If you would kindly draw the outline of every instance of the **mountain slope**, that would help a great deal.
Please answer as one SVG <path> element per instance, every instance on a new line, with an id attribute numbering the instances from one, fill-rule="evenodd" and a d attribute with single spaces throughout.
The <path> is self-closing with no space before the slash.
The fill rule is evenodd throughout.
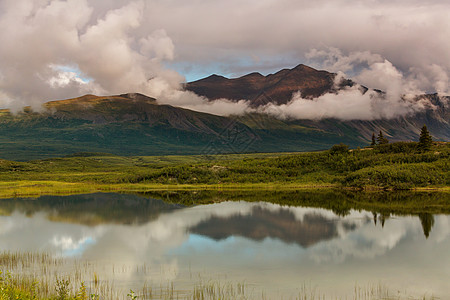
<path id="1" fill-rule="evenodd" d="M 181 154 L 198 153 L 208 145 L 212 139 L 218 137 L 227 125 L 232 130 L 242 132 L 243 138 L 255 138 L 247 126 L 237 122 L 231 124 L 228 118 L 196 112 L 167 105 L 158 105 L 154 99 L 138 94 L 129 94 L 120 96 L 102 97 L 87 95 L 79 98 L 49 102 L 44 105 L 46 109 L 39 113 L 26 109 L 21 113 L 13 115 L 6 110 L 0 111 L 0 158 L 25 160 L 37 158 L 57 156 L 83 151 L 96 152 L 105 152 L 124 155 Z"/>
<path id="2" fill-rule="evenodd" d="M 301 151 L 325 149 L 336 143 L 343 142 L 356 146 L 366 142 L 356 132 L 345 136 L 329 131 L 306 126 L 300 126 L 281 123 L 279 128 L 255 126 L 263 116 L 247 116 L 241 120 L 236 117 L 222 117 L 156 103 L 154 99 L 138 94 L 124 94 L 124 95 L 101 97 L 90 95 L 77 98 L 46 103 L 42 112 L 32 112 L 28 107 L 21 113 L 13 115 L 7 110 L 0 111 L 0 158 L 14 160 L 26 160 L 66 155 L 78 152 L 102 152 L 125 155 L 211 154 L 253 152 Z M 280 122 L 276 119 L 268 118 L 270 124 Z M 253 126 L 248 126 L 245 121 Z"/>
<path id="3" fill-rule="evenodd" d="M 350 80 L 342 80 L 337 88 L 334 84 L 336 74 L 317 70 L 301 64 L 292 69 L 284 69 L 276 73 L 265 76 L 258 73 L 253 73 L 237 78 L 230 79 L 215 75 L 186 84 L 186 89 L 206 97 L 212 101 L 221 98 L 236 100 L 245 99 L 250 101 L 253 106 L 261 106 L 269 103 L 280 104 L 287 104 L 291 99 L 293 94 L 300 91 L 303 98 L 308 98 L 312 100 L 323 94 L 337 92 L 337 89 L 356 84 Z M 425 123 L 436 140 L 450 141 L 450 97 L 432 94 L 418 96 L 416 101 L 425 100 L 433 105 L 435 109 L 428 109 L 418 112 L 413 115 L 407 115 L 391 119 L 382 119 L 370 121 L 355 120 L 351 121 L 343 121 L 335 119 L 307 120 L 277 120 L 263 116 L 256 117 L 259 121 L 255 122 L 255 116 L 249 117 L 245 116 L 238 119 L 258 132 L 258 129 L 267 130 L 266 126 L 270 127 L 272 133 L 276 130 L 294 129 L 299 127 L 313 128 L 320 132 L 332 132 L 342 137 L 349 136 L 354 136 L 362 140 L 370 140 L 372 134 L 383 130 L 392 141 L 409 140 L 417 140 L 420 129 Z M 365 93 L 368 89 L 361 86 L 361 92 Z M 378 91 L 382 96 L 384 92 Z"/>
<path id="4" fill-rule="evenodd" d="M 211 100 L 222 98 L 237 100 L 245 99 L 250 101 L 255 106 L 263 105 L 269 102 L 279 104 L 286 104 L 291 98 L 293 93 L 300 91 L 305 98 L 315 98 L 333 90 L 334 81 L 336 74 L 330 73 L 326 71 L 319 71 L 307 66 L 301 64 L 292 69 L 284 69 L 272 74 L 264 76 L 259 73 L 252 73 L 238 78 L 230 79 L 222 76 L 214 75 L 193 82 L 187 83 L 186 89 L 206 97 Z M 349 85 L 351 81 L 343 83 Z"/>

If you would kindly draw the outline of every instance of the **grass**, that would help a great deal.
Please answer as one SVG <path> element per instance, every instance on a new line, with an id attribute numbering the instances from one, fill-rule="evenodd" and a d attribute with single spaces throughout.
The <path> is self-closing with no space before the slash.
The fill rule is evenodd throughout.
<path id="1" fill-rule="evenodd" d="M 394 143 L 364 151 L 357 149 L 349 151 L 336 147 L 328 151 L 303 153 L 246 154 L 207 156 L 146 156 L 124 157 L 99 153 L 81 153 L 64 157 L 23 162 L 0 160 L 0 197 L 33 196 L 48 194 L 64 194 L 109 191 L 134 192 L 156 190 L 218 189 L 267 189 L 328 188 L 333 187 L 372 190 L 371 189 L 399 190 L 422 189 L 437 189 L 448 192 L 450 185 L 450 143 L 436 143 L 431 151 L 425 152 L 418 151 L 415 143 Z"/>
<path id="2" fill-rule="evenodd" d="M 31 197 L 46 195 L 66 195 L 90 193 L 103 192 L 111 192 L 132 193 L 158 191 L 202 191 L 206 190 L 219 191 L 228 191 L 239 190 L 243 191 L 260 190 L 290 190 L 320 188 L 330 188 L 336 186 L 332 184 L 303 184 L 291 183 L 287 184 L 275 183 L 266 184 L 262 183 L 251 184 L 247 183 L 241 184 L 175 184 L 151 183 L 143 183 L 129 184 L 125 183 L 109 184 L 96 183 L 74 182 L 46 181 L 13 181 L 11 182 L 0 182 L 0 198 Z"/>
<path id="3" fill-rule="evenodd" d="M 194 300 L 219 299 L 274 299 L 266 291 L 257 289 L 247 282 L 233 282 L 199 278 L 188 283 L 189 288 L 178 289 L 172 281 L 162 285 L 153 285 L 145 284 L 138 290 L 123 290 L 115 286 L 114 279 L 103 280 L 98 276 L 94 266 L 90 263 L 73 261 L 59 258 L 53 258 L 49 253 L 19 252 L 2 252 L 0 256 L 0 300 L 20 299 L 25 300 L 73 300 L 116 299 L 190 299 Z M 385 286 L 380 284 L 363 286 L 356 285 L 347 291 L 353 300 L 398 299 L 436 299 L 432 296 L 413 297 L 407 293 L 393 292 Z M 319 288 L 301 283 L 296 294 L 290 296 L 289 299 L 308 300 L 349 299 L 325 294 Z M 144 274 L 148 270 L 144 267 L 136 268 L 136 272 Z M 121 270 L 115 270 L 112 266 L 112 274 Z M 129 266 L 122 266 L 125 271 Z M 67 272 L 67 266 L 71 266 Z"/>

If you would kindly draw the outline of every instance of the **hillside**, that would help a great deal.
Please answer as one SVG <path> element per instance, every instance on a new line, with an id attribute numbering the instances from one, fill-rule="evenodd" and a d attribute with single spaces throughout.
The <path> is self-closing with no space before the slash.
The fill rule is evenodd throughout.
<path id="1" fill-rule="evenodd" d="M 297 151 L 323 149 L 341 141 L 354 145 L 364 143 L 359 137 L 351 135 L 343 137 L 331 131 L 318 130 L 312 127 L 283 125 L 279 129 L 258 127 L 252 128 L 243 123 L 260 119 L 250 116 L 241 121 L 233 117 L 222 117 L 166 105 L 158 105 L 154 99 L 138 94 L 124 94 L 124 95 L 101 97 L 89 95 L 77 98 L 45 103 L 43 112 L 34 112 L 26 107 L 22 113 L 12 114 L 6 110 L 0 111 L 0 159 L 26 160 L 67 155 L 76 152 L 104 152 L 122 155 L 208 154 L 254 152 Z M 281 143 L 285 144 L 282 148 L 278 147 Z M 278 121 L 273 118 L 272 123 Z"/>
<path id="2" fill-rule="evenodd" d="M 425 123 L 435 140 L 450 141 L 450 97 L 441 97 L 436 94 L 418 96 L 417 100 L 424 99 L 433 104 L 435 108 L 392 119 L 343 121 L 336 119 L 309 120 L 279 119 L 263 114 L 251 114 L 223 117 L 167 105 L 158 104 L 157 100 L 141 94 L 132 93 L 123 95 L 103 96 L 87 95 L 77 98 L 47 102 L 41 112 L 34 112 L 28 107 L 18 114 L 12 114 L 7 110 L 0 110 L 0 158 L 14 160 L 26 160 L 67 155 L 78 152 L 101 152 L 119 155 L 172 155 L 271 152 L 312 151 L 327 149 L 341 141 L 355 148 L 367 146 L 372 134 L 382 130 L 390 141 L 417 141 L 420 129 Z M 270 103 L 287 103 L 294 92 L 300 90 L 305 97 L 313 98 L 328 92 L 333 92 L 333 82 L 335 74 L 324 71 L 319 71 L 303 65 L 290 69 L 285 69 L 267 76 L 256 73 L 233 79 L 229 79 L 215 75 L 187 84 L 186 88 L 213 99 L 225 97 L 236 100 L 249 99 L 254 106 Z M 344 80 L 342 86 L 354 84 Z"/>
<path id="3" fill-rule="evenodd" d="M 270 128 L 273 129 L 302 127 L 307 128 L 313 128 L 320 131 L 327 132 L 332 132 L 342 137 L 351 136 L 358 136 L 361 141 L 369 141 L 373 132 L 378 133 L 381 129 L 391 142 L 400 141 L 418 141 L 418 137 L 422 126 L 426 124 L 435 140 L 446 141 L 450 141 L 450 111 L 449 106 L 445 103 L 450 103 L 450 97 L 440 97 L 436 94 L 418 96 L 421 98 L 425 98 L 435 106 L 435 109 L 428 109 L 413 115 L 406 115 L 391 119 L 365 120 L 359 120 L 343 121 L 335 119 L 309 120 L 279 120 L 265 116 L 258 116 L 256 124 L 253 117 L 245 116 L 238 119 L 250 127 Z"/>
<path id="4" fill-rule="evenodd" d="M 186 89 L 194 92 L 207 98 L 211 101 L 221 98 L 225 98 L 237 101 L 243 99 L 249 100 L 253 106 L 262 106 L 270 103 L 285 104 L 290 101 L 294 93 L 301 92 L 302 97 L 313 100 L 326 93 L 333 93 L 342 88 L 356 84 L 350 80 L 342 80 L 338 87 L 334 86 L 336 74 L 321 70 L 317 70 L 301 64 L 291 69 L 284 69 L 272 74 L 264 76 L 259 73 L 251 73 L 241 77 L 230 79 L 222 76 L 214 75 L 186 84 Z M 343 137 L 350 135 L 356 136 L 361 140 L 369 140 L 373 132 L 383 130 L 392 141 L 400 141 L 417 140 L 420 128 L 426 123 L 435 139 L 446 141 L 450 141 L 450 112 L 449 108 L 450 96 L 440 96 L 434 94 L 418 95 L 416 101 L 425 100 L 433 105 L 434 109 L 427 109 L 412 115 L 406 115 L 392 119 L 382 119 L 370 121 L 359 120 L 345 121 L 333 119 L 309 120 L 278 120 L 265 116 L 245 116 L 238 119 L 253 128 L 269 129 L 294 128 L 302 127 L 317 129 L 324 132 L 333 132 Z M 362 87 L 361 94 L 366 92 L 368 88 Z"/>
<path id="5" fill-rule="evenodd" d="M 59 156 L 82 151 L 107 152 L 126 155 L 133 154 L 147 154 L 190 153 L 197 152 L 208 144 L 212 137 L 218 136 L 229 123 L 229 119 L 223 117 L 201 113 L 165 105 L 157 105 L 154 99 L 138 94 L 128 94 L 119 96 L 101 97 L 87 95 L 79 98 L 49 102 L 44 105 L 45 111 L 38 113 L 26 109 L 21 113 L 14 115 L 7 111 L 2 111 L 0 115 L 0 157 L 23 160 L 37 158 Z M 236 123 L 231 126 L 233 130 L 245 132 L 246 126 L 240 123 Z M 248 138 L 253 138 L 249 135 L 244 136 Z"/>

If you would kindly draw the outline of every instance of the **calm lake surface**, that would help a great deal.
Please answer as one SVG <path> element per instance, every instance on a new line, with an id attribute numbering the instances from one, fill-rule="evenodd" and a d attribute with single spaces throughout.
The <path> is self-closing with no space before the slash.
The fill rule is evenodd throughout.
<path id="1" fill-rule="evenodd" d="M 47 196 L 34 199 L 12 199 L 0 200 L 0 251 L 47 252 L 91 269 L 85 272 L 87 282 L 92 281 L 93 274 L 103 280 L 113 282 L 114 287 L 125 294 L 130 289 L 139 290 L 143 285 L 161 287 L 173 285 L 181 294 L 200 282 L 245 283 L 250 298 L 295 298 L 304 286 L 327 296 L 353 296 L 355 286 L 366 288 L 381 285 L 396 293 L 408 296 L 434 296 L 450 300 L 450 215 L 422 213 L 406 215 L 350 209 L 339 211 L 316 207 L 288 206 L 264 202 L 261 196 L 253 202 L 231 201 L 194 206 L 185 206 L 143 196 L 116 194 L 92 194 L 59 197 Z M 57 271 L 62 273 L 73 271 L 69 263 Z"/>

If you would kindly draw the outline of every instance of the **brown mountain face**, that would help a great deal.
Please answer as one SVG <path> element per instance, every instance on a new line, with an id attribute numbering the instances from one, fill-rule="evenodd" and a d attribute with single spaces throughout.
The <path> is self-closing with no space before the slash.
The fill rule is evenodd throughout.
<path id="1" fill-rule="evenodd" d="M 253 73 L 237 78 L 229 79 L 225 77 L 216 75 L 212 75 L 206 78 L 186 84 L 186 89 L 211 100 L 225 98 L 238 101 L 243 99 L 250 100 L 251 104 L 255 106 L 264 105 L 268 103 L 284 104 L 290 101 L 293 93 L 300 91 L 303 97 L 308 98 L 315 98 L 334 90 L 334 79 L 336 74 L 325 71 L 320 71 L 301 64 L 292 69 L 284 69 L 274 74 L 264 76 L 259 73 Z M 351 85 L 352 81 L 345 81 L 342 85 Z"/>
<path id="2" fill-rule="evenodd" d="M 259 73 L 252 73 L 238 78 L 230 79 L 216 75 L 186 84 L 186 89 L 206 97 L 211 101 L 221 98 L 225 98 L 236 101 L 244 99 L 250 101 L 253 106 L 261 106 L 269 103 L 280 104 L 287 104 L 291 99 L 293 94 L 300 90 L 302 97 L 312 99 L 331 92 L 335 92 L 347 86 L 352 86 L 356 84 L 351 80 L 342 80 L 337 87 L 334 83 L 336 74 L 325 71 L 319 71 L 301 64 L 292 69 L 284 69 L 274 74 L 264 76 Z M 288 126 L 301 126 L 327 132 L 333 132 L 341 136 L 355 135 L 364 140 L 370 140 L 372 133 L 382 131 L 393 141 L 417 140 L 422 126 L 426 124 L 435 139 L 445 141 L 450 140 L 450 113 L 449 106 L 450 96 L 439 96 L 435 94 L 417 95 L 417 101 L 425 100 L 435 107 L 391 119 L 379 119 L 371 121 L 358 120 L 346 121 L 335 119 L 325 119 L 279 120 L 275 123 L 274 118 L 267 119 L 272 129 L 281 122 Z M 246 115 L 240 121 L 251 127 L 254 127 L 253 120 L 246 121 Z M 363 95 L 368 89 L 362 86 L 360 90 Z M 258 123 L 259 127 L 263 126 L 262 117 Z M 382 96 L 385 92 L 376 90 Z"/>

